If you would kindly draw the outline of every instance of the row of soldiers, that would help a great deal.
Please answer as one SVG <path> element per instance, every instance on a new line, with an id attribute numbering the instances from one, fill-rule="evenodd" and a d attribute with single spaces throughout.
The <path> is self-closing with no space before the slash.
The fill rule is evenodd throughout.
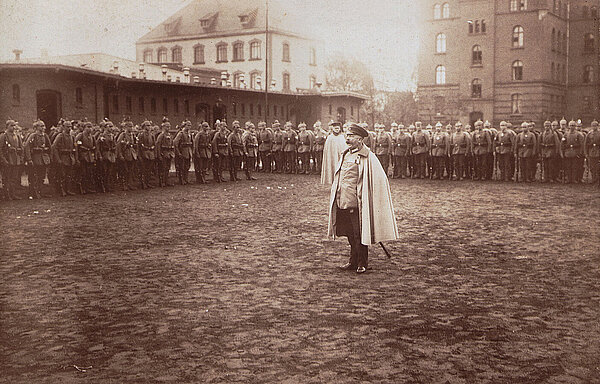
<path id="1" fill-rule="evenodd" d="M 30 198 L 40 198 L 42 194 L 41 188 L 46 177 L 57 193 L 61 196 L 111 191 L 117 188 L 125 190 L 152 188 L 157 184 L 161 187 L 173 186 L 167 177 L 174 162 L 178 182 L 183 185 L 190 182 L 188 176 L 193 162 L 196 183 L 207 183 L 211 167 L 214 182 L 226 182 L 223 172 L 228 171 L 230 181 L 239 181 L 238 170 L 243 169 L 248 180 L 254 180 L 253 171 L 288 173 L 320 173 L 323 146 L 329 132 L 323 129 L 319 122 L 309 131 L 304 123 L 298 124 L 298 132 L 289 121 L 282 127 L 277 120 L 269 128 L 265 122 L 258 123 L 258 131 L 252 122 L 247 122 L 242 130 L 239 121 L 234 121 L 230 129 L 225 121 L 217 121 L 213 129 L 204 121 L 195 130 L 189 121 L 184 121 L 172 131 L 170 122 L 165 117 L 160 127 L 147 120 L 139 126 L 134 126 L 130 119 L 125 119 L 118 127 L 106 119 L 97 126 L 88 121 L 74 121 L 63 119 L 47 133 L 45 123 L 40 120 L 33 122 L 33 130 L 22 129 L 15 120 L 7 120 L 5 131 L 0 134 L 0 174 L 2 181 L 2 197 L 18 200 L 22 174 L 27 174 Z"/>
<path id="2" fill-rule="evenodd" d="M 419 122 L 407 127 L 393 123 L 389 132 L 385 130 L 383 125 L 375 124 L 375 130 L 364 142 L 374 151 L 384 168 L 395 178 L 403 177 L 461 180 L 465 179 L 480 180 L 522 181 L 529 182 L 535 181 L 537 173 L 541 182 L 582 183 L 586 169 L 593 183 L 599 183 L 600 139 L 599 125 L 597 121 L 592 122 L 591 129 L 584 131 L 580 121 L 563 121 L 545 122 L 542 130 L 536 130 L 534 122 L 524 122 L 518 127 L 513 127 L 510 122 L 502 121 L 499 129 L 493 128 L 489 122 L 477 121 L 473 127 L 459 123 L 444 126 L 440 123 L 425 127 Z"/>

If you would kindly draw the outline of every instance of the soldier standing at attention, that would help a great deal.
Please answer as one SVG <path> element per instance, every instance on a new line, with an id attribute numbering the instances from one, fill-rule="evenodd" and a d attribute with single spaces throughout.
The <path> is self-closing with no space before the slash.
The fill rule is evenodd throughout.
<path id="1" fill-rule="evenodd" d="M 119 136 L 117 140 L 117 150 L 116 152 L 118 161 L 119 175 L 122 187 L 124 191 L 137 189 L 130 184 L 132 181 L 134 170 L 134 164 L 137 160 L 136 141 L 132 129 L 132 124 L 124 123 L 124 131 Z"/>
<path id="2" fill-rule="evenodd" d="M 552 128 L 550 121 L 544 121 L 544 130 L 540 136 L 540 154 L 542 161 L 543 174 L 542 177 L 542 182 L 548 182 L 552 183 L 557 181 L 558 173 L 557 169 L 559 160 L 562 156 L 559 136 Z"/>
<path id="3" fill-rule="evenodd" d="M 404 179 L 408 175 L 407 171 L 408 163 L 409 156 L 412 144 L 412 137 L 408 134 L 404 125 L 400 124 L 398 127 L 397 133 L 394 139 L 394 173 L 393 178 L 399 178 Z"/>
<path id="4" fill-rule="evenodd" d="M 519 160 L 521 177 L 522 181 L 529 182 L 534 181 L 535 171 L 535 158 L 537 151 L 537 145 L 536 136 L 530 131 L 530 127 L 527 122 L 523 122 L 521 126 L 523 130 L 517 135 L 515 151 Z"/>
<path id="5" fill-rule="evenodd" d="M 460 121 L 455 124 L 455 131 L 450 138 L 451 151 L 453 162 L 453 166 L 456 173 L 456 180 L 463 180 L 465 175 L 465 158 L 467 154 L 470 150 L 471 144 L 471 140 L 469 134 L 463 131 L 463 126 Z"/>
<path id="6" fill-rule="evenodd" d="M 297 173 L 297 145 L 298 137 L 296 131 L 292 129 L 292 122 L 285 122 L 284 129 L 282 137 L 283 141 L 283 149 L 285 160 L 285 173 Z"/>
<path id="7" fill-rule="evenodd" d="M 274 172 L 280 173 L 284 172 L 285 164 L 283 156 L 283 133 L 281 129 L 280 124 L 276 119 L 272 125 L 273 133 L 273 139 L 272 154 L 274 162 Z"/>
<path id="8" fill-rule="evenodd" d="M 595 184 L 599 183 L 600 177 L 600 171 L 599 173 L 600 165 L 600 133 L 598 120 L 591 123 L 592 129 L 588 134 L 585 139 L 584 144 L 584 155 L 587 160 L 589 169 L 592 177 L 592 183 Z"/>
<path id="9" fill-rule="evenodd" d="M 267 127 L 266 122 L 262 121 L 258 123 L 258 130 L 257 137 L 259 145 L 258 152 L 258 159 L 260 163 L 260 172 L 272 172 L 272 157 L 271 153 L 273 145 L 273 133 L 271 129 Z"/>
<path id="10" fill-rule="evenodd" d="M 298 173 L 302 174 L 306 174 L 310 173 L 310 153 L 314 142 L 314 138 L 309 132 L 305 123 L 300 123 L 298 126 L 299 131 L 298 136 L 298 149 L 297 149 L 301 164 L 300 169 Z"/>
<path id="11" fill-rule="evenodd" d="M 513 132 L 507 129 L 508 125 L 507 122 L 503 121 L 500 124 L 500 130 L 495 140 L 494 145 L 495 152 L 497 157 L 500 174 L 500 180 L 505 181 L 510 181 L 512 176 L 511 171 L 511 157 L 513 156 L 516 137 Z"/>
<path id="12" fill-rule="evenodd" d="M 78 159 L 81 165 L 80 169 L 82 172 L 81 177 L 80 192 L 81 194 L 90 193 L 95 193 L 96 191 L 93 187 L 96 183 L 96 156 L 97 152 L 96 147 L 96 143 L 91 131 L 92 130 L 92 126 L 91 122 L 83 122 L 83 130 L 75 139 Z"/>
<path id="13" fill-rule="evenodd" d="M 431 155 L 433 162 L 433 171 L 432 175 L 436 175 L 431 178 L 439 179 L 444 179 L 445 160 L 450 150 L 450 142 L 449 137 L 447 133 L 442 131 L 442 125 L 439 121 L 435 126 L 435 132 L 433 133 L 431 145 Z"/>
<path id="14" fill-rule="evenodd" d="M 57 134 L 52 145 L 52 150 L 54 161 L 57 165 L 57 191 L 63 196 L 75 194 L 70 189 L 74 183 L 73 176 L 74 167 L 77 162 L 75 144 L 75 142 L 71 134 L 71 121 L 65 120 L 62 125 L 62 132 Z"/>
<path id="15" fill-rule="evenodd" d="M 212 145 L 213 173 L 214 180 L 218 182 L 226 182 L 222 174 L 224 169 L 229 166 L 229 161 L 228 132 L 225 123 L 217 122 L 216 126 L 218 129 L 213 136 Z"/>
<path id="16" fill-rule="evenodd" d="M 254 123 L 249 123 L 248 130 L 243 136 L 244 160 L 244 168 L 247 180 L 256 180 L 256 178 L 252 176 L 252 171 L 255 169 L 259 146 L 255 128 Z"/>
<path id="17" fill-rule="evenodd" d="M 484 174 L 487 180 L 492 180 L 494 172 L 495 167 L 494 158 L 493 144 L 497 134 L 497 130 L 491 126 L 490 122 L 486 120 L 484 126 L 483 131 L 489 133 L 491 143 L 486 157 L 487 163 L 487 167 Z"/>
<path id="18" fill-rule="evenodd" d="M 114 136 L 112 132 L 113 124 L 109 121 L 105 121 L 103 124 L 103 131 L 97 136 L 97 141 L 99 156 L 100 189 L 104 192 L 111 191 L 113 187 L 112 183 L 115 175 L 116 151 L 116 144 Z"/>
<path id="19" fill-rule="evenodd" d="M 472 135 L 472 150 L 474 162 L 474 180 L 485 180 L 486 178 L 488 167 L 488 153 L 492 152 L 492 141 L 489 132 L 483 130 L 483 122 L 480 120 L 475 123 L 475 130 Z"/>
<path id="20" fill-rule="evenodd" d="M 562 142 L 562 148 L 564 156 L 565 174 L 567 183 L 578 183 L 582 180 L 578 179 L 579 172 L 578 165 L 578 157 L 583 155 L 584 137 L 582 133 L 576 130 L 576 122 L 572 120 L 568 123 L 569 129 L 564 135 Z"/>
<path id="21" fill-rule="evenodd" d="M 207 178 L 207 173 L 209 164 L 209 160 L 211 157 L 211 143 L 208 130 L 209 126 L 207 122 L 203 122 L 199 128 L 198 132 L 195 136 L 193 141 L 194 147 L 194 157 L 198 166 L 195 165 L 196 183 L 200 183 L 204 184 L 208 183 Z"/>
<path id="22" fill-rule="evenodd" d="M 393 147 L 391 135 L 384 130 L 385 126 L 382 124 L 376 124 L 376 134 L 374 142 L 374 152 L 382 166 L 387 175 L 389 167 L 390 149 Z"/>
<path id="23" fill-rule="evenodd" d="M 170 132 L 171 125 L 169 121 L 165 116 L 161 125 L 162 132 L 158 136 L 156 141 L 157 153 L 159 164 L 158 176 L 159 180 L 159 186 L 163 187 L 168 186 L 173 186 L 168 180 L 168 178 L 172 162 L 175 156 L 173 139 Z"/>
<path id="24" fill-rule="evenodd" d="M 237 175 L 237 172 L 240 168 L 244 152 L 243 153 L 244 148 L 242 140 L 239 121 L 235 120 L 232 125 L 233 130 L 229 135 L 227 139 L 227 143 L 229 152 L 229 165 L 230 181 L 238 181 L 240 180 Z"/>
<path id="25" fill-rule="evenodd" d="M 51 160 L 50 155 L 51 144 L 50 139 L 45 132 L 45 125 L 43 121 L 38 120 L 32 124 L 35 130 L 29 137 L 25 145 L 25 163 L 31 165 L 31 173 L 29 189 L 30 189 L 30 195 L 34 198 L 41 198 L 41 188 L 44 182 L 47 170 Z"/>
<path id="26" fill-rule="evenodd" d="M 142 124 L 142 131 L 138 136 L 138 143 L 141 161 L 142 161 L 141 184 L 142 189 L 148 188 L 152 188 L 151 181 L 154 165 L 155 167 L 156 153 L 156 144 L 155 139 L 150 130 L 152 124 L 148 121 L 144 121 Z"/>
<path id="27" fill-rule="evenodd" d="M 328 134 L 328 132 L 322 127 L 322 123 L 318 120 L 313 126 L 315 134 L 315 140 L 313 148 L 314 168 L 314 173 L 321 175 L 322 169 L 323 155 L 324 147 Z"/>
<path id="28" fill-rule="evenodd" d="M 179 131 L 174 140 L 175 154 L 175 160 L 179 165 L 179 169 L 178 180 L 181 185 L 188 185 L 188 179 L 189 171 L 191 164 L 193 143 L 189 133 L 189 129 L 192 124 L 187 120 L 182 123 L 182 129 Z"/>
<path id="29" fill-rule="evenodd" d="M 583 182 L 583 178 L 585 170 L 585 164 L 584 145 L 582 145 L 580 153 L 577 158 L 576 165 L 577 172 L 576 179 L 579 182 Z M 584 143 L 585 143 L 585 139 L 587 135 L 586 131 L 583 130 L 583 128 L 581 120 L 579 120 L 581 119 L 577 120 L 577 131 L 583 135 L 584 139 Z"/>
<path id="30" fill-rule="evenodd" d="M 427 155 L 430 149 L 430 141 L 429 137 L 422 129 L 422 122 L 416 122 L 415 127 L 415 131 L 412 136 L 412 152 L 414 157 L 415 171 L 416 177 L 423 179 L 425 178 L 426 167 L 426 163 L 425 163 Z M 415 176 L 413 174 L 413 179 Z"/>

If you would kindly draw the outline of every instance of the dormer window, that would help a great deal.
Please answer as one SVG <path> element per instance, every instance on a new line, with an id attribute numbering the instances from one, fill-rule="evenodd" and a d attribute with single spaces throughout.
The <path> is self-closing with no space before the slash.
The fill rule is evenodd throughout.
<path id="1" fill-rule="evenodd" d="M 239 16 L 240 22 L 243 23 L 247 23 L 249 19 L 250 18 L 246 15 L 241 15 L 243 16 Z"/>
<path id="2" fill-rule="evenodd" d="M 244 28 L 248 28 L 253 27 L 255 22 L 258 11 L 258 7 L 253 9 L 247 9 L 243 12 L 238 15 L 240 22 Z"/>
<path id="3" fill-rule="evenodd" d="M 214 13 L 209 13 L 199 19 L 200 23 L 200 26 L 206 30 L 211 29 L 214 25 L 218 15 L 218 12 L 212 12 Z"/>
<path id="4" fill-rule="evenodd" d="M 209 20 L 200 20 L 201 27 L 205 28 L 209 26 Z"/>

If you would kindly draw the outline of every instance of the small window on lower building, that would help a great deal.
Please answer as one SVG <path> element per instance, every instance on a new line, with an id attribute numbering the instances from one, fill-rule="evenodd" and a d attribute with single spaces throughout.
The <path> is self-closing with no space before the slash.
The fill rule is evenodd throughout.
<path id="1" fill-rule="evenodd" d="M 261 116 L 262 114 L 262 108 L 261 104 L 258 104 L 257 106 L 258 112 L 258 116 Z"/>
<path id="2" fill-rule="evenodd" d="M 113 111 L 116 113 L 120 112 L 119 111 L 119 99 L 118 95 L 113 95 Z"/>
<path id="3" fill-rule="evenodd" d="M 592 98 L 588 96 L 584 96 L 586 97 L 583 97 L 582 109 L 582 113 L 587 114 L 591 113 L 592 111 Z"/>
<path id="4" fill-rule="evenodd" d="M 155 98 L 151 98 L 151 113 L 156 114 L 157 110 L 156 98 L 155 100 Z"/>
<path id="5" fill-rule="evenodd" d="M 163 113 L 167 114 L 168 112 L 168 102 L 167 98 L 163 98 Z"/>
<path id="6" fill-rule="evenodd" d="M 522 114 L 522 102 L 523 104 L 522 95 L 520 94 L 513 94 L 511 97 L 511 101 L 512 109 L 511 107 L 512 113 L 512 114 L 516 114 L 518 115 Z"/>
<path id="7" fill-rule="evenodd" d="M 472 80 L 471 87 L 472 93 L 471 97 L 474 98 L 481 98 L 482 96 L 482 85 L 481 80 L 476 78 Z"/>
<path id="8" fill-rule="evenodd" d="M 82 88 L 78 87 L 75 90 L 75 97 L 76 105 L 78 106 L 82 106 L 83 104 L 83 99 Z"/>
<path id="9" fill-rule="evenodd" d="M 175 114 L 179 114 L 179 102 L 177 98 L 175 98 L 174 101 L 174 112 Z"/>
<path id="10" fill-rule="evenodd" d="M 139 106 L 138 104 L 139 113 L 141 114 L 145 112 L 145 104 L 144 97 L 139 97 Z"/>
<path id="11" fill-rule="evenodd" d="M 20 86 L 17 84 L 13 84 L 12 89 L 12 95 L 13 103 L 17 104 L 20 103 Z"/>
<path id="12" fill-rule="evenodd" d="M 189 100 L 185 99 L 187 100 L 184 100 L 184 112 L 186 116 L 190 114 L 190 107 Z"/>
<path id="13" fill-rule="evenodd" d="M 132 113 L 132 100 L 131 96 L 126 96 L 126 109 L 127 113 Z"/>
<path id="14" fill-rule="evenodd" d="M 253 116 L 254 114 L 254 104 L 250 104 L 250 116 Z"/>
<path id="15" fill-rule="evenodd" d="M 246 111 L 245 110 L 245 105 L 243 102 L 241 105 L 241 115 L 244 116 L 245 116 Z"/>

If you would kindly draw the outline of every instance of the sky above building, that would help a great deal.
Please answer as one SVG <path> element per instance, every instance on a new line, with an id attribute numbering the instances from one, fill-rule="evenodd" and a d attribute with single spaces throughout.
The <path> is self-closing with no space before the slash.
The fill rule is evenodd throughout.
<path id="1" fill-rule="evenodd" d="M 19 0 L 0 0 L 0 60 L 14 59 L 13 49 L 23 50 L 22 57 L 39 57 L 44 49 L 51 55 L 102 52 L 135 60 L 135 41 L 192 0 Z M 417 6 L 413 0 L 278 0 L 289 13 L 295 13 L 310 34 L 319 37 L 328 55 L 342 54 L 347 57 L 354 57 L 363 62 L 370 68 L 378 88 L 389 90 L 405 90 L 414 88 L 417 60 L 418 38 Z"/>

